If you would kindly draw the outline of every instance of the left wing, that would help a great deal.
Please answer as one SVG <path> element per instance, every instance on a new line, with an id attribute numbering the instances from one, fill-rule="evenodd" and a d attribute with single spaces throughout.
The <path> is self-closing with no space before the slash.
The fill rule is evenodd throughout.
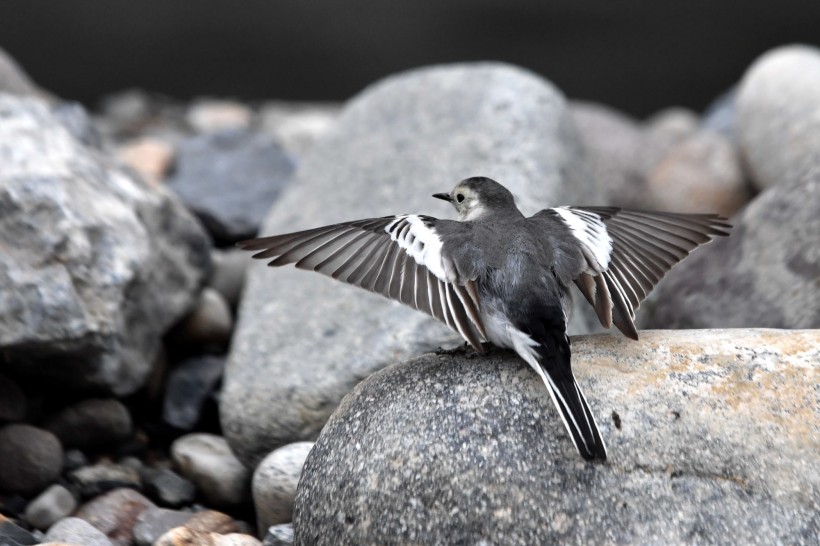
<path id="1" fill-rule="evenodd" d="M 244 241 L 237 244 L 240 248 L 258 251 L 252 258 L 271 259 L 268 266 L 281 266 L 294 263 L 297 268 L 312 270 L 379 294 L 431 315 L 462 335 L 479 352 L 483 352 L 481 341 L 486 335 L 480 316 L 478 296 L 474 280 L 461 278 L 455 264 L 442 250 L 442 241 L 436 229 L 437 218 L 418 215 L 403 215 L 346 222 L 298 232 Z"/>
<path id="2" fill-rule="evenodd" d="M 559 207 L 541 211 L 532 218 L 542 221 L 561 222 L 578 243 L 586 265 L 574 281 L 590 304 L 594 307 L 601 324 L 608 329 L 613 324 L 627 337 L 639 339 L 634 324 L 635 312 L 641 303 L 668 271 L 697 247 L 711 241 L 714 236 L 728 236 L 729 225 L 723 217 L 712 214 L 687 214 L 633 211 L 612 207 Z"/>

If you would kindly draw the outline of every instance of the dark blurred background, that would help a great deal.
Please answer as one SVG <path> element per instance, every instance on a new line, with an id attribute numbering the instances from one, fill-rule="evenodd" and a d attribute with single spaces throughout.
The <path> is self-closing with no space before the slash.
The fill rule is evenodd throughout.
<path id="1" fill-rule="evenodd" d="M 186 2 L 105 0 L 0 2 L 0 45 L 16 58 L 38 83 L 59 95 L 94 106 L 102 96 L 134 86 L 182 99 L 206 95 L 245 99 L 344 100 L 381 77 L 400 70 L 435 63 L 475 60 L 501 60 L 527 67 L 555 82 L 569 97 L 599 101 L 642 117 L 670 104 L 701 110 L 733 83 L 756 56 L 773 46 L 794 42 L 820 43 L 820 0 L 688 0 L 683 2 L 578 0 L 513 0 L 509 1 L 467 0 L 382 2 L 358 0 L 331 2 L 245 0 L 240 2 L 204 0 Z"/>

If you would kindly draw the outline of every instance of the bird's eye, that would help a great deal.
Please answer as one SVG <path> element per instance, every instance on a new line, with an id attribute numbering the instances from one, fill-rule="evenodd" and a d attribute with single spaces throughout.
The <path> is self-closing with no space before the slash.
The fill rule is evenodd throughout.
<path id="1" fill-rule="evenodd" d="M 464 196 L 464 195 L 460 193 L 456 195 L 456 200 L 458 203 L 462 203 L 463 202 L 465 197 Z"/>

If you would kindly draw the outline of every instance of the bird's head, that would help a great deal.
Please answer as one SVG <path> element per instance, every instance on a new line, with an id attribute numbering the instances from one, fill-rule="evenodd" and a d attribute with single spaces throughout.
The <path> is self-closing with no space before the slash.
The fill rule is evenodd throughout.
<path id="1" fill-rule="evenodd" d="M 517 211 L 512 194 L 503 186 L 490 178 L 482 177 L 472 177 L 458 183 L 451 192 L 433 194 L 433 197 L 447 201 L 453 204 L 461 221 L 468 221 L 475 220 L 489 213 L 504 211 L 510 208 Z"/>

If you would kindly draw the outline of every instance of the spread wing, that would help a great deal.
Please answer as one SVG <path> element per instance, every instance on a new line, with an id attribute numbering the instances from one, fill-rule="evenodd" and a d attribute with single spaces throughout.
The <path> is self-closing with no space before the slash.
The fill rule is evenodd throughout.
<path id="1" fill-rule="evenodd" d="M 436 230 L 437 219 L 419 215 L 403 215 L 346 222 L 298 232 L 238 242 L 240 248 L 257 252 L 252 258 L 271 259 L 268 266 L 281 266 L 294 263 L 297 268 L 316 271 L 341 281 L 375 292 L 433 316 L 463 336 L 477 351 L 482 352 L 481 340 L 487 337 L 480 317 L 478 294 L 473 280 L 460 278 L 454 263 L 442 253 L 442 241 Z"/>
<path id="2" fill-rule="evenodd" d="M 576 239 L 584 258 L 585 265 L 575 282 L 588 301 L 593 306 L 602 325 L 608 329 L 614 323 L 623 334 L 633 339 L 639 339 L 633 320 L 639 305 L 669 270 L 697 247 L 710 241 L 716 236 L 727 236 L 731 226 L 726 219 L 714 214 L 686 214 L 631 211 L 613 207 L 559 207 L 539 212 L 536 217 L 553 221 L 560 220 Z"/>

